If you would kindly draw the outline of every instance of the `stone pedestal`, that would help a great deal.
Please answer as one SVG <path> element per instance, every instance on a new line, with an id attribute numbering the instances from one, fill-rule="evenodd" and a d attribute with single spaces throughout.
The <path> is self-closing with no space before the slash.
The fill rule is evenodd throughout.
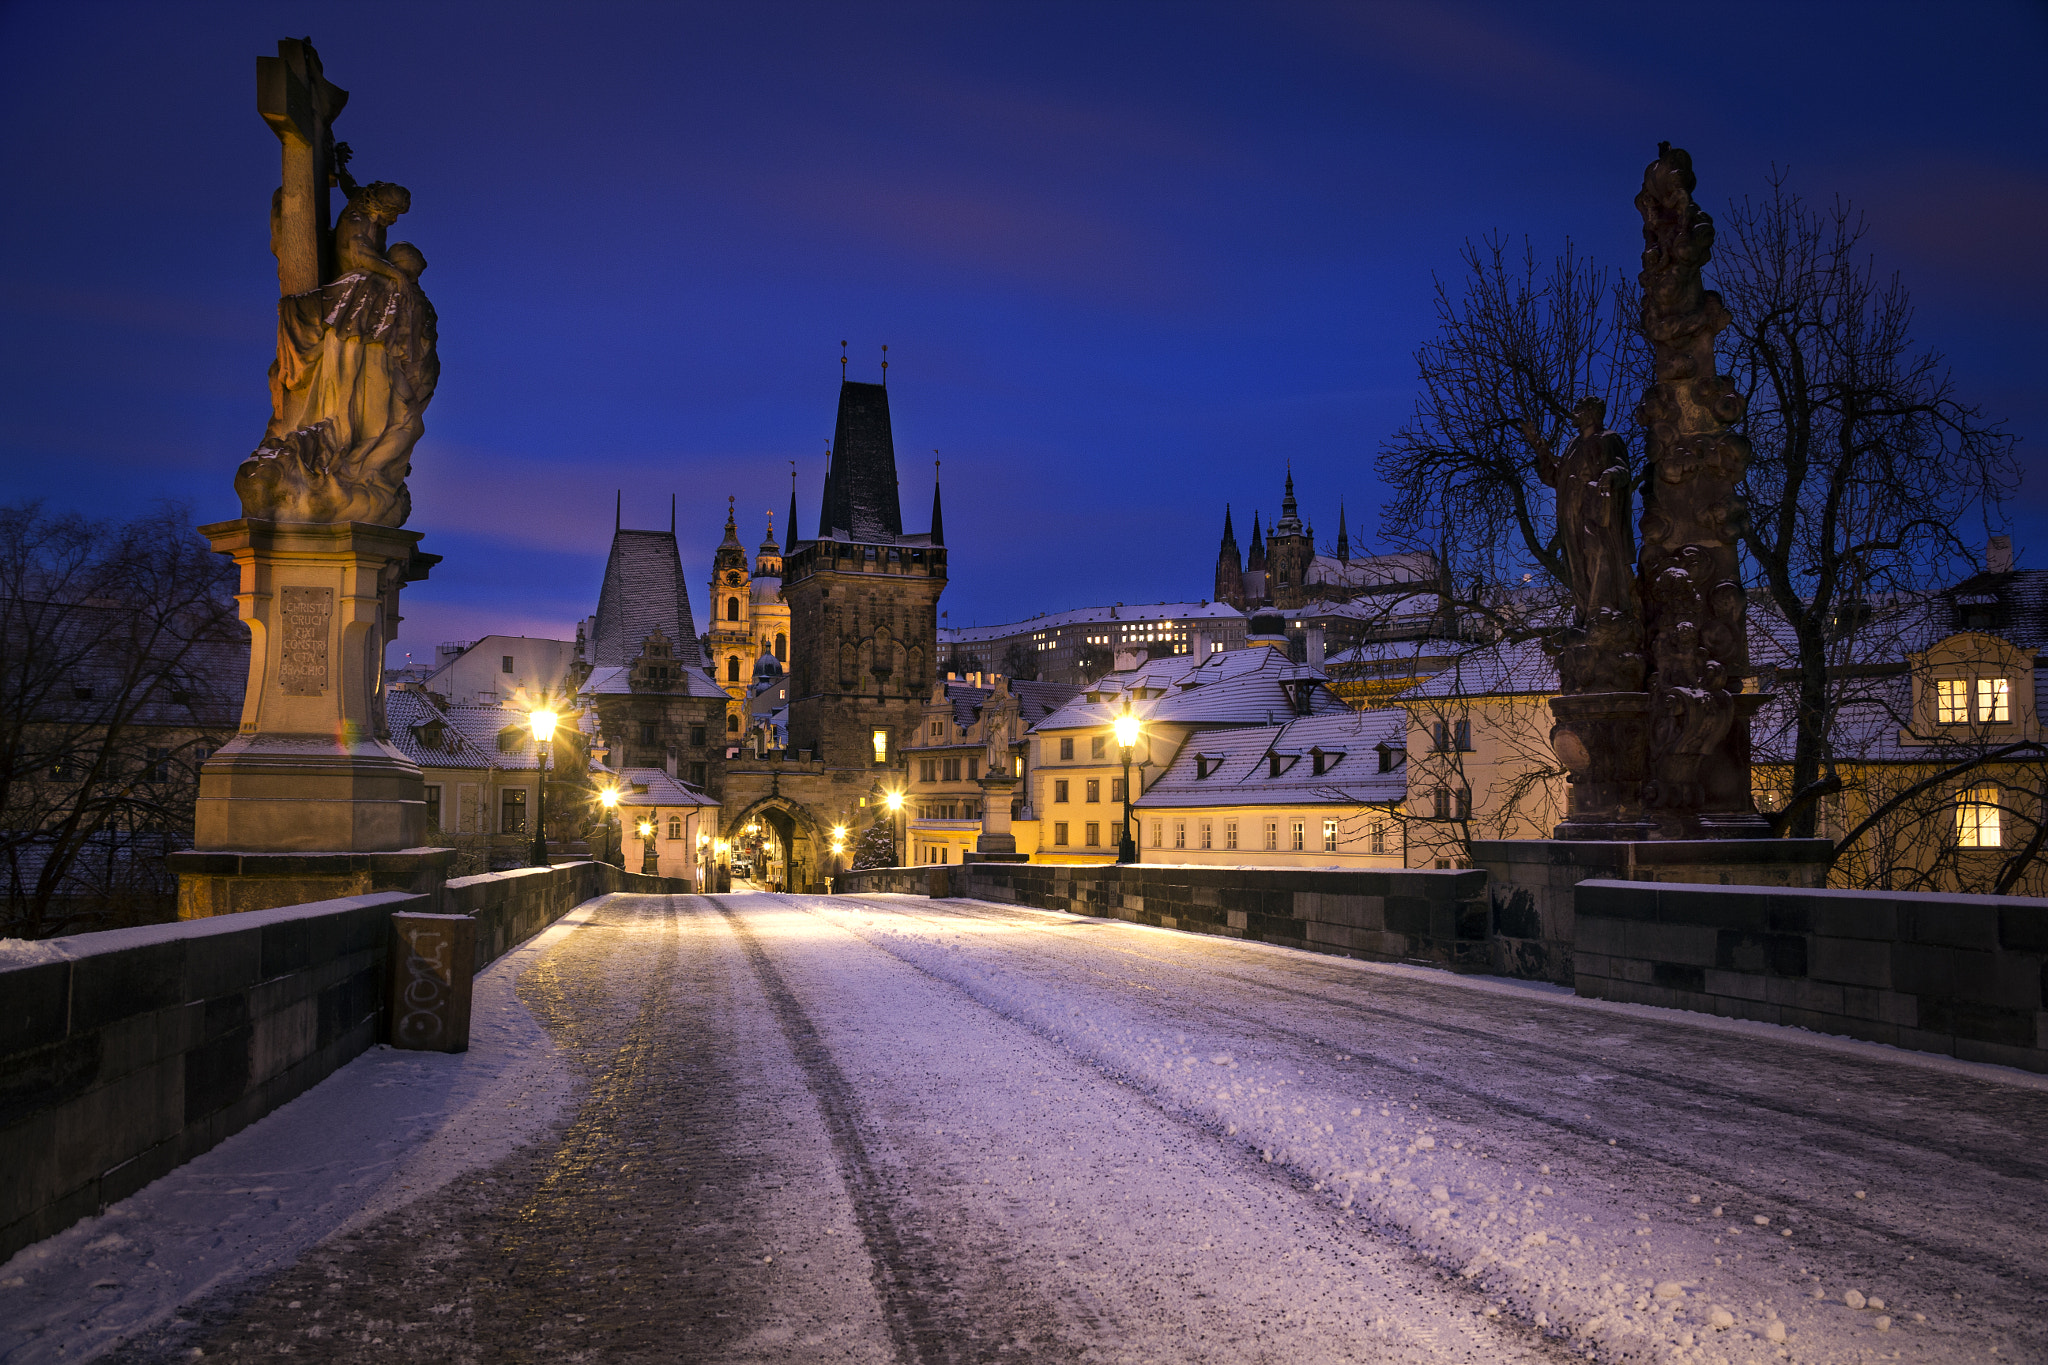
<path id="1" fill-rule="evenodd" d="M 179 878 L 178 917 L 184 920 L 301 904 L 380 891 L 400 891 L 437 897 L 457 854 L 456 849 L 416 848 L 374 853 L 280 853 L 191 850 L 168 854 L 167 862 Z"/>
<path id="2" fill-rule="evenodd" d="M 463 1052 L 469 1046 L 477 924 L 469 915 L 401 912 L 393 915 L 387 1005 L 390 1045 L 397 1049 Z"/>
<path id="3" fill-rule="evenodd" d="M 1553 748 L 1568 774 L 1566 818 L 1554 828 L 1557 839 L 1636 840 L 1654 836 L 1657 825 L 1646 816 L 1641 796 L 1647 764 L 1650 701 L 1643 692 L 1602 692 L 1558 696 L 1549 702 L 1555 719 L 1551 735 Z"/>
<path id="4" fill-rule="evenodd" d="M 985 856 L 1017 855 L 1017 849 L 1011 821 L 1011 803 L 1017 780 L 1006 772 L 995 771 L 981 778 L 979 783 L 984 793 L 982 804 L 982 828 L 976 842 L 974 853 Z"/>
<path id="5" fill-rule="evenodd" d="M 1580 881 L 1597 878 L 1643 881 L 1808 888 L 1824 887 L 1833 844 L 1826 839 L 1733 839 L 1687 840 L 1477 840 L 1472 843 L 1474 865 L 1487 871 L 1491 908 L 1490 938 L 1501 974 L 1572 984 L 1575 931 L 1574 890 Z"/>
<path id="6" fill-rule="evenodd" d="M 239 614 L 252 633 L 249 674 L 239 733 L 201 768 L 193 853 L 178 860 L 181 918 L 298 903 L 307 887 L 349 884 L 347 891 L 422 889 L 418 882 L 448 860 L 417 856 L 331 863 L 335 857 L 428 853 L 421 771 L 389 742 L 383 703 L 383 651 L 397 628 L 399 592 L 406 582 L 422 580 L 438 558 L 418 552 L 419 533 L 381 525 L 276 523 L 243 519 L 200 528 L 215 549 L 237 561 Z M 195 855 L 232 854 L 241 866 L 231 873 Z M 298 862 L 261 860 L 283 854 L 318 856 Z"/>

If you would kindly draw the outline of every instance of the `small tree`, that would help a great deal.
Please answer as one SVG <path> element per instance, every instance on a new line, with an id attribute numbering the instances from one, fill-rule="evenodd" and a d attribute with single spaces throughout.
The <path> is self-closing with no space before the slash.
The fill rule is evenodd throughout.
<path id="1" fill-rule="evenodd" d="M 1085 681 L 1094 681 L 1110 671 L 1114 666 L 1114 654 L 1108 645 L 1085 643 L 1077 649 L 1075 657 L 1077 671 Z"/>
<path id="2" fill-rule="evenodd" d="M 874 821 L 862 834 L 856 847 L 852 867 L 854 871 L 899 866 L 897 855 L 892 818 L 885 815 Z"/>

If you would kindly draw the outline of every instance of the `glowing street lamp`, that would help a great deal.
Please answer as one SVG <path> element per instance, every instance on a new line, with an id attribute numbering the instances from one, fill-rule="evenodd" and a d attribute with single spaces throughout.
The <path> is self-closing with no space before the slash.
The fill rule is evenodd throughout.
<path id="1" fill-rule="evenodd" d="M 1117 862 L 1122 863 L 1137 863 L 1138 857 L 1133 825 L 1131 770 L 1133 748 L 1140 732 L 1140 720 L 1131 710 L 1127 694 L 1124 709 L 1113 721 L 1114 734 L 1121 751 L 1123 771 L 1123 812 L 1122 837 L 1119 843 Z"/>
<path id="2" fill-rule="evenodd" d="M 547 752 L 550 748 L 558 717 L 554 711 L 543 706 L 535 709 L 529 715 L 529 723 L 534 738 L 536 759 L 536 811 L 530 865 L 545 868 L 549 865 L 545 839 L 545 787 L 547 767 Z"/>
<path id="3" fill-rule="evenodd" d="M 641 871 L 643 875 L 659 875 L 659 864 L 654 841 L 656 826 L 654 819 L 644 817 L 637 822 L 637 831 L 643 841 L 643 859 Z"/>
<path id="4" fill-rule="evenodd" d="M 605 852 L 612 852 L 612 832 L 619 796 L 616 786 L 607 786 L 599 789 L 597 796 L 603 812 L 601 819 L 605 837 Z M 619 849 L 620 858 L 622 862 L 622 849 Z M 604 861 L 613 861 L 609 857 Z"/>

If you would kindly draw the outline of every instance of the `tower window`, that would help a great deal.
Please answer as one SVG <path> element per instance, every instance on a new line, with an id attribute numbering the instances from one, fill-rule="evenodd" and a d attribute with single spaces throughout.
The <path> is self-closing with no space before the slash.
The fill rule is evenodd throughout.
<path id="1" fill-rule="evenodd" d="M 886 763 L 888 759 L 888 731 L 884 729 L 876 729 L 871 732 L 871 743 L 874 762 L 878 764 Z"/>
<path id="2" fill-rule="evenodd" d="M 778 661 L 787 662 L 787 639 L 785 634 L 779 632 L 775 637 L 774 654 Z"/>
<path id="3" fill-rule="evenodd" d="M 740 618 L 740 606 L 738 597 L 729 597 L 727 604 L 727 621 L 737 622 Z"/>
<path id="4" fill-rule="evenodd" d="M 729 682 L 740 682 L 740 661 L 737 655 L 728 657 L 727 677 Z"/>

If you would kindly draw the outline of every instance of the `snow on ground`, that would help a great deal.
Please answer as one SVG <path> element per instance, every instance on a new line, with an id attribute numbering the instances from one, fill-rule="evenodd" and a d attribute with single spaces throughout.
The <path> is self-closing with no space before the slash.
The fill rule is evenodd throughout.
<path id="1" fill-rule="evenodd" d="M 996 904 L 884 896 L 861 899 L 789 898 L 1235 1138 L 1337 1204 L 1490 1293 L 1495 1309 L 1557 1332 L 1598 1358 L 1678 1361 L 2035 1358 L 2048 1347 L 2039 1310 L 2041 1172 L 2021 1169 L 1973 1119 L 2024 1124 L 2008 1137 L 2037 1164 L 2047 1108 L 2039 1078 L 1835 1040 L 1754 1024 L 1735 1032 L 1678 1012 L 1619 1009 L 1497 981 L 1474 993 L 1446 974 L 1350 962 Z M 1939 1129 L 1949 1102 L 1953 1157 L 1886 1118 L 1905 1101 Z"/>
<path id="2" fill-rule="evenodd" d="M 374 1048 L 295 1100 L 132 1196 L 0 1264 L 0 1363 L 87 1360 L 169 1316 L 182 1304 L 276 1271 L 326 1235 L 407 1203 L 539 1136 L 563 1113 L 575 1086 L 553 1043 L 514 995 L 514 984 L 527 965 L 588 918 L 586 905 L 475 978 L 471 1049 L 460 1055 Z"/>

